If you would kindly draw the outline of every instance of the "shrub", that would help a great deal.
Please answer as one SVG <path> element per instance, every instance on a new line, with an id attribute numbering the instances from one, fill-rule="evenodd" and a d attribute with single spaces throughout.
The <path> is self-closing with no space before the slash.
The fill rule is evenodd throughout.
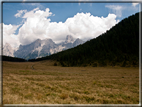
<path id="1" fill-rule="evenodd" d="M 55 61 L 54 66 L 57 66 L 57 63 Z"/>
<path id="2" fill-rule="evenodd" d="M 123 60 L 122 66 L 120 67 L 125 67 L 127 65 L 125 60 L 124 62 Z"/>
<path id="3" fill-rule="evenodd" d="M 97 67 L 97 63 L 95 63 L 94 62 L 93 67 Z"/>

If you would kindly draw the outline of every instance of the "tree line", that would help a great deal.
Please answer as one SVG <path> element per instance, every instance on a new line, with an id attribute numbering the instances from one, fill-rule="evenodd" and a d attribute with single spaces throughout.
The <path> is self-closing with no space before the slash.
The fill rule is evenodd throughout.
<path id="1" fill-rule="evenodd" d="M 2 59 L 2 61 L 6 61 L 15 62 L 26 62 L 26 60 L 25 59 L 13 57 L 7 56 L 1 55 L 3 56 L 0 56 Z"/>

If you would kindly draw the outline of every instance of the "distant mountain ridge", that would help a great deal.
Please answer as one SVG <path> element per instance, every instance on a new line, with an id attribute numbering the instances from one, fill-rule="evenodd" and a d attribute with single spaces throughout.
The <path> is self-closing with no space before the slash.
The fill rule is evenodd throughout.
<path id="1" fill-rule="evenodd" d="M 75 41 L 74 39 L 71 35 L 67 35 L 67 36 L 64 42 L 57 44 L 51 39 L 46 39 L 42 40 L 38 39 L 31 43 L 27 45 L 20 45 L 18 49 L 17 50 L 11 49 L 13 48 L 9 45 L 11 44 L 6 43 L 3 49 L 3 55 L 15 57 L 26 59 L 28 60 L 29 59 L 33 59 L 47 56 L 61 51 L 69 49 L 84 43 L 84 41 L 82 41 L 82 40 L 78 38 Z"/>
<path id="2" fill-rule="evenodd" d="M 3 51 L 4 55 L 8 56 L 12 56 L 13 58 L 14 54 L 14 51 L 10 44 L 6 43 L 4 47 L 3 46 Z"/>

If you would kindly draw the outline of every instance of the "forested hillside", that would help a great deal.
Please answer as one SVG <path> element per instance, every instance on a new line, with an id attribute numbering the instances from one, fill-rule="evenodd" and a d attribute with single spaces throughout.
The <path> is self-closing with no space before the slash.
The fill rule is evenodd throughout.
<path id="1" fill-rule="evenodd" d="M 2 55 L 1 58 L 2 56 L 2 61 L 6 61 L 15 62 L 25 62 L 27 60 L 23 59 L 14 57 L 6 56 Z"/>
<path id="2" fill-rule="evenodd" d="M 123 20 L 113 27 L 110 30 L 103 34 L 89 41 L 88 41 L 82 45 L 80 45 L 74 48 L 63 51 L 53 55 L 42 58 L 30 60 L 33 61 L 37 61 L 50 59 L 58 61 L 63 66 L 105 66 L 109 65 L 114 66 L 116 65 L 121 66 L 138 66 L 139 58 L 139 13 L 136 13 L 136 14 L 129 17 Z"/>

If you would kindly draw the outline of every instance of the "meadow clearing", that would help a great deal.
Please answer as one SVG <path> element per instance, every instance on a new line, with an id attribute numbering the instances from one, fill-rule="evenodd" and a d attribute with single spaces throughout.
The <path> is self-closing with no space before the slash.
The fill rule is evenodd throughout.
<path id="1" fill-rule="evenodd" d="M 3 104 L 139 104 L 139 70 L 137 66 L 137 68 L 131 67 L 126 68 L 124 67 L 68 67 L 54 66 L 54 61 L 27 62 L 9 62 L 3 61 Z"/>

